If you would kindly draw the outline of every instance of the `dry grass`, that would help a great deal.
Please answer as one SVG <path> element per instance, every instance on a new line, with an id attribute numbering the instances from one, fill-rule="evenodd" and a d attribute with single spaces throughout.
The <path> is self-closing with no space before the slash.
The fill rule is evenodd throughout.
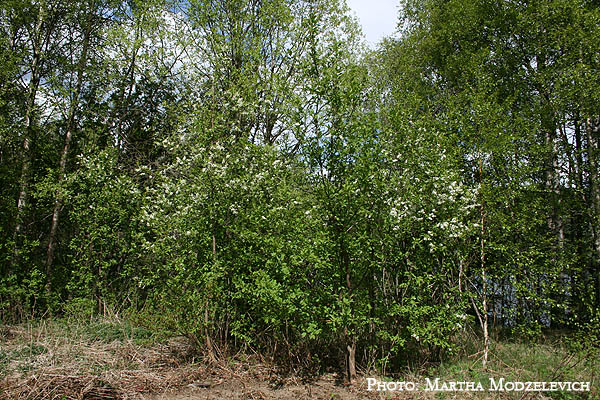
<path id="1" fill-rule="evenodd" d="M 155 393 L 181 387 L 201 379 L 207 371 L 194 363 L 195 352 L 191 342 L 184 337 L 173 338 L 163 343 L 138 344 L 134 338 L 123 337 L 108 342 L 80 330 L 73 333 L 72 327 L 44 323 L 36 326 L 30 324 L 4 329 L 0 349 L 0 399 L 123 399 L 134 398 L 141 393 Z"/>
<path id="2" fill-rule="evenodd" d="M 461 392 L 435 393 L 423 391 L 415 392 L 367 392 L 366 379 L 361 379 L 354 385 L 346 386 L 338 374 L 325 374 L 308 380 L 281 372 L 273 365 L 265 362 L 257 355 L 245 355 L 207 364 L 202 356 L 197 353 L 193 341 L 185 337 L 155 337 L 153 333 L 129 326 L 121 321 L 91 320 L 85 323 L 80 320 L 49 320 L 41 322 L 0 328 L 0 400 L 55 400 L 149 399 L 180 400 L 196 398 L 211 399 L 330 399 L 351 400 L 368 398 L 375 399 L 433 400 L 438 399 L 550 399 L 543 393 L 491 393 Z M 552 398 L 595 399 L 599 394 L 596 386 L 600 362 L 594 357 L 585 357 L 569 352 L 558 343 L 530 345 L 524 343 L 494 342 L 489 367 L 484 371 L 476 354 L 466 354 L 430 369 L 393 377 L 397 380 L 417 382 L 418 387 L 425 387 L 425 376 L 438 377 L 443 381 L 487 381 L 490 376 L 517 381 L 539 381 L 562 380 L 592 381 L 593 393 Z"/>

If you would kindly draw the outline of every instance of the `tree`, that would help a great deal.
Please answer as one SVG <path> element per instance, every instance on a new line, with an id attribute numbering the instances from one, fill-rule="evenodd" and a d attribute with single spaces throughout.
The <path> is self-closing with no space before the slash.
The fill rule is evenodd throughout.
<path id="1" fill-rule="evenodd" d="M 581 122 L 571 126 L 572 104 L 579 102 L 569 95 L 574 90 L 571 66 L 591 48 L 582 49 L 580 43 L 591 44 L 596 33 L 584 34 L 579 28 L 589 31 L 589 21 L 595 18 L 585 2 L 577 5 L 559 2 L 501 3 L 459 0 L 450 2 L 405 2 L 403 9 L 404 37 L 394 45 L 392 62 L 399 66 L 400 79 L 394 81 L 394 101 L 402 104 L 402 95 L 412 98 L 410 119 L 423 115 L 440 123 L 443 134 L 451 140 L 449 146 L 462 154 L 465 183 L 479 186 L 482 222 L 481 243 L 485 242 L 485 258 L 470 258 L 482 269 L 470 278 L 479 282 L 474 289 L 490 301 L 483 308 L 491 307 L 481 316 L 499 315 L 506 325 L 548 326 L 551 320 L 558 324 L 564 319 L 563 304 L 569 296 L 562 285 L 553 285 L 553 281 L 565 282 L 567 272 L 576 264 L 573 243 L 578 242 L 572 223 L 583 210 L 567 209 L 566 204 L 573 205 L 571 194 L 577 180 L 574 174 L 576 159 L 570 149 L 573 142 L 581 143 Z M 571 141 L 570 132 L 579 137 Z"/>
<path id="2" fill-rule="evenodd" d="M 95 31 L 99 30 L 97 19 L 98 10 L 95 1 L 90 1 L 82 7 L 84 11 L 82 16 L 75 14 L 75 18 L 84 21 L 79 32 L 74 32 L 74 38 L 69 41 L 79 54 L 72 54 L 73 65 L 67 66 L 67 71 L 71 71 L 75 74 L 74 85 L 71 80 L 67 81 L 67 87 L 62 90 L 71 93 L 68 106 L 68 110 L 65 116 L 66 123 L 64 143 L 59 160 L 57 189 L 48 241 L 46 263 L 46 289 L 49 295 L 51 290 L 51 282 L 52 268 L 56 246 L 56 238 L 60 214 L 63 204 L 63 196 L 61 189 L 66 172 L 67 159 L 71 145 L 72 138 L 77 128 L 75 119 L 80 107 L 80 97 L 88 62 L 88 54 L 91 46 L 97 45 L 93 37 Z M 81 38 L 80 46 L 76 46 L 78 34 Z"/>

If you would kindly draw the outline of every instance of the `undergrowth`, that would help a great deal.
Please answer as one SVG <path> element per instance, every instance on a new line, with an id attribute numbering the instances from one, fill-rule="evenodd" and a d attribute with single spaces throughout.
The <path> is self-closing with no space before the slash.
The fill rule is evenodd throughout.
<path id="1" fill-rule="evenodd" d="M 86 316 L 71 314 L 64 317 L 30 321 L 24 324 L 0 327 L 0 380 L 15 382 L 45 375 L 77 376 L 79 380 L 86 376 L 98 378 L 119 372 L 183 368 L 205 365 L 207 361 L 198 341 L 140 325 L 127 318 Z M 593 337 L 574 336 L 565 331 L 548 331 L 534 339 L 496 334 L 491 342 L 488 364 L 484 369 L 480 350 L 481 339 L 476 333 L 464 331 L 464 335 L 455 338 L 455 350 L 445 356 L 442 361 L 408 365 L 405 369 L 392 374 L 379 370 L 363 371 L 365 376 L 384 375 L 383 379 L 418 381 L 421 388 L 425 386 L 425 378 L 433 379 L 438 378 L 443 382 L 456 381 L 480 382 L 486 391 L 482 393 L 471 392 L 421 393 L 427 399 L 486 398 L 530 400 L 535 399 L 583 399 L 590 400 L 600 398 L 598 383 L 600 372 L 600 351 Z M 487 391 L 490 378 L 521 382 L 577 381 L 591 383 L 591 392 L 493 393 Z M 232 361 L 249 360 L 245 364 L 279 361 L 270 357 L 247 353 L 249 357 L 238 354 L 234 359 L 227 355 L 227 360 L 220 360 L 228 369 Z M 156 387 L 160 387 L 160 377 L 156 377 Z"/>

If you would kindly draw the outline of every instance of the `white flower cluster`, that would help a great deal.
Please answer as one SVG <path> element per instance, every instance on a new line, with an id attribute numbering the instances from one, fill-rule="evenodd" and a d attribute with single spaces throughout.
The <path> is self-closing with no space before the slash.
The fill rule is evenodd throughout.
<path id="1" fill-rule="evenodd" d="M 477 188 L 469 188 L 461 182 L 458 174 L 438 168 L 438 170 L 446 172 L 442 175 L 435 175 L 432 161 L 422 160 L 423 167 L 425 172 L 418 175 L 413 171 L 405 171 L 399 182 L 395 193 L 400 195 L 396 198 L 391 197 L 386 201 L 390 208 L 390 214 L 393 229 L 397 231 L 404 227 L 413 231 L 423 229 L 421 239 L 427 243 L 432 253 L 447 245 L 449 241 L 453 242 L 469 234 L 475 227 L 476 218 L 472 218 L 472 210 L 477 207 Z"/>

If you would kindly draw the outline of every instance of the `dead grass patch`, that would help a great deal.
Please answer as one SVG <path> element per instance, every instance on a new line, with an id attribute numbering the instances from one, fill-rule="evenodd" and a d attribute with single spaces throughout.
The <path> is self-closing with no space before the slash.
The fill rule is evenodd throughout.
<path id="1" fill-rule="evenodd" d="M 150 345 L 141 345 L 131 338 L 116 339 L 108 342 L 76 329 L 55 322 L 51 324 L 27 325 L 4 328 L 0 343 L 0 399 L 128 399 L 144 393 L 156 393 L 182 387 L 200 379 L 206 374 L 206 370 L 196 364 L 193 344 L 186 337 L 178 337 Z"/>

